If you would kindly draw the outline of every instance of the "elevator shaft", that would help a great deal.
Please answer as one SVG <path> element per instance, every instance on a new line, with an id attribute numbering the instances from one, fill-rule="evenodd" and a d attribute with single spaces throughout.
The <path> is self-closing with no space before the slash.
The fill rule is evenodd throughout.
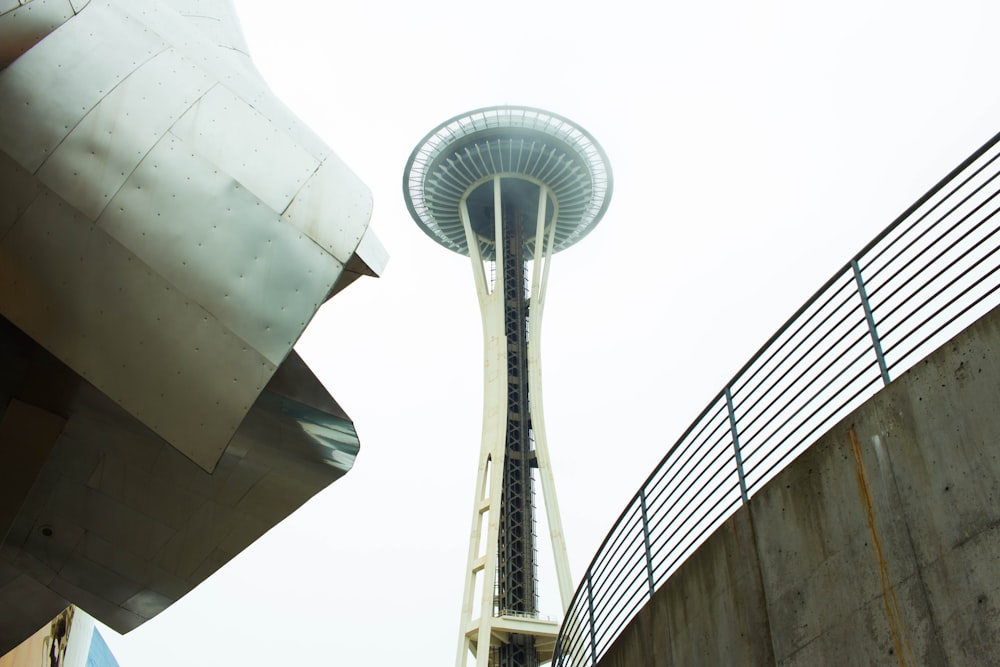
<path id="1" fill-rule="evenodd" d="M 535 525 L 532 475 L 534 456 L 529 404 L 528 361 L 528 331 L 529 305 L 527 290 L 524 234 L 527 218 L 521 208 L 502 197 L 502 265 L 507 372 L 507 412 L 498 552 L 497 587 L 497 612 L 502 615 L 508 613 L 533 615 L 537 613 Z M 496 667 L 536 667 L 537 661 L 533 635 L 513 635 L 510 642 L 498 648 Z"/>

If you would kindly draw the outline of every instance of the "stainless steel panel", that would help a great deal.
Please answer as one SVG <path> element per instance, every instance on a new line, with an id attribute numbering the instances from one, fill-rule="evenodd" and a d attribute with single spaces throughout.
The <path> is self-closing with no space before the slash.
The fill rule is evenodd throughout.
<path id="1" fill-rule="evenodd" d="M 234 49 L 247 54 L 248 49 L 232 4 L 229 0 L 164 0 L 164 3 L 182 15 L 192 28 L 199 31 L 210 43 L 229 49 Z"/>
<path id="2" fill-rule="evenodd" d="M 350 169 L 335 155 L 331 154 L 302 189 L 282 216 L 284 220 L 302 231 L 341 262 L 346 263 L 353 254 L 366 230 L 372 211 L 372 194 Z"/>
<path id="3" fill-rule="evenodd" d="M 175 50 L 170 48 L 145 62 L 107 95 L 76 125 L 38 171 L 39 179 L 57 194 L 93 220 L 97 218 L 141 160 L 170 127 L 214 82 L 207 73 Z"/>
<path id="4" fill-rule="evenodd" d="M 379 276 L 384 270 L 388 262 L 389 257 L 387 252 L 373 232 L 369 228 L 360 241 L 356 250 L 356 254 L 359 259 L 370 271 L 370 275 Z"/>
<path id="5" fill-rule="evenodd" d="M 381 266 L 385 254 L 370 232 L 360 258 L 350 255 L 366 229 L 372 195 L 317 137 L 271 94 L 245 53 L 238 51 L 239 29 L 228 0 L 70 0 L 72 9 L 86 8 L 0 72 L 0 352 L 0 414 L 13 397 L 70 418 L 0 547 L 0 610 L 20 604 L 5 566 L 36 588 L 33 596 L 84 605 L 117 630 L 126 631 L 168 606 L 351 466 L 359 446 L 352 423 L 290 348 L 351 261 L 353 276 Z M 0 643 L 11 623 L 0 613 Z"/>
<path id="6" fill-rule="evenodd" d="M 247 77 L 231 77 L 225 80 L 226 86 L 240 98 L 249 103 L 254 109 L 288 134 L 294 142 L 319 162 L 325 160 L 332 152 L 329 146 L 321 139 L 275 96 L 253 68 L 251 59 L 236 51 L 229 51 L 230 66 L 248 70 Z"/>
<path id="7" fill-rule="evenodd" d="M 47 192 L 33 203 L 0 244 L 0 312 L 139 419 L 207 470 L 211 470 L 251 404 L 276 368 L 249 345 L 234 336 L 215 316 L 154 272 L 137 257 L 58 198 Z"/>
<path id="8" fill-rule="evenodd" d="M 40 190 L 40 186 L 35 178 L 6 155 L 0 151 L 0 240 L 6 234 Z"/>
<path id="9" fill-rule="evenodd" d="M 357 451 L 357 435 L 351 422 L 297 355 L 293 351 L 254 404 L 213 474 L 207 474 L 81 378 L 68 372 L 44 377 L 51 394 L 70 396 L 69 419 L 19 515 L 18 540 L 6 542 L 0 551 L 0 572 L 9 580 L 26 571 L 44 594 L 55 592 L 90 609 L 100 620 L 124 632 L 164 609 L 321 489 L 343 474 Z M 7 348 L 19 334 L 7 323 L 0 319 L 0 347 Z M 0 579 L 0 610 L 17 603 L 10 589 Z M 6 564 L 17 564 L 15 573 L 3 569 Z M 2 388 L 17 393 L 17 383 Z M 0 613 L 0 632 L 5 621 Z"/>
<path id="10" fill-rule="evenodd" d="M 17 398 L 10 398 L 0 418 L 0 460 L 13 461 L 16 465 L 0 466 L 0 541 L 5 540 L 16 522 L 16 517 L 22 505 L 22 500 L 35 482 L 65 424 L 64 417 Z"/>
<path id="11" fill-rule="evenodd" d="M 190 145 L 168 133 L 134 172 L 97 223 L 139 257 L 145 263 L 276 367 L 283 360 L 341 272 L 341 265 L 297 230 L 280 222 L 277 215 L 232 177 L 194 151 Z M 253 165 L 259 172 L 274 168 L 273 162 Z"/>
<path id="12" fill-rule="evenodd" d="M 36 0 L 23 4 L 15 0 L 1 0 L 0 5 L 0 69 L 4 68 L 19 56 L 74 15 L 72 3 L 68 0 Z"/>
<path id="13" fill-rule="evenodd" d="M 230 174 L 273 210 L 280 212 L 285 210 L 291 200 L 320 163 L 298 145 L 278 126 L 272 123 L 223 85 L 218 85 L 203 96 L 174 126 L 172 131 L 187 142 L 198 152 L 221 169 Z"/>
<path id="14" fill-rule="evenodd" d="M 157 2 L 153 0 L 130 0 L 128 6 L 131 11 L 166 40 L 175 45 L 259 113 L 277 126 L 298 145 L 318 161 L 322 161 L 331 152 L 329 147 L 276 98 L 257 71 L 243 47 L 230 44 L 238 33 L 238 20 L 228 0 L 202 0 L 195 2 L 184 0 Z M 206 31 L 202 16 L 213 17 L 213 27 Z"/>
<path id="15" fill-rule="evenodd" d="M 51 591 L 36 579 L 24 574 L 13 565 L 0 561 L 0 619 L 0 651 L 8 652 L 57 615 L 67 606 L 66 601 Z"/>
<path id="16" fill-rule="evenodd" d="M 331 156 L 322 164 L 290 135 L 316 138 L 272 98 L 244 56 L 212 45 L 170 8 L 149 0 L 129 2 L 130 18 L 120 5 L 94 5 L 0 74 L 0 107 L 13 111 L 22 92 L 44 110 L 35 118 L 0 126 L 0 147 L 27 169 L 38 167 L 38 177 L 55 192 L 38 211 L 58 210 L 82 235 L 76 242 L 24 227 L 11 247 L 6 313 L 56 354 L 209 470 L 256 394 L 330 292 L 364 232 L 371 209 L 371 193 L 321 142 L 311 150 Z M 133 304 L 138 310 L 163 287 L 172 306 L 159 316 L 176 323 L 195 322 L 182 337 L 145 339 L 149 318 L 123 312 L 132 305 L 84 292 L 98 285 L 66 271 L 62 261 L 77 248 L 98 242 L 113 255 L 130 256 L 101 235 L 84 232 L 83 218 L 90 218 L 134 255 L 119 278 L 135 293 L 149 292 Z M 128 386 L 138 375 L 136 363 L 165 383 L 175 369 L 205 377 L 196 383 L 168 387 L 188 397 L 178 405 L 166 386 L 135 393 Z M 214 80 L 239 83 L 284 119 L 280 126 L 221 84 L 203 94 Z M 257 378 L 237 392 L 222 391 L 202 360 L 210 357 L 218 374 Z M 4 205 L 3 230 L 29 202 L 23 196 L 38 185 L 28 185 Z M 102 361 L 100 352 L 121 346 L 130 351 L 122 368 Z M 35 273 L 28 266 L 52 267 L 46 286 L 54 295 L 34 291 Z M 104 262 L 88 251 L 73 264 L 80 272 L 95 271 Z M 205 387 L 201 410 L 187 408 L 186 402 L 197 403 L 188 386 Z M 177 342 L 186 338 L 217 354 L 193 353 Z M 117 329 L 84 310 L 85 303 L 121 325 Z M 68 332 L 78 327 L 93 338 L 76 342 Z M 70 81 L 60 69 L 70 60 L 78 77 Z M 198 328 L 201 309 L 210 314 L 211 328 Z M 174 127 L 190 146 L 164 130 L 177 118 Z M 144 320 L 133 332 L 125 324 L 133 317 Z M 146 272 L 149 282 L 130 280 L 134 272 Z M 32 255 L 16 255 L 28 238 Z M 190 313 L 181 319 L 171 314 L 175 308 Z M 213 419 L 206 413 L 220 395 Z M 182 50 L 162 48 L 165 42 L 177 43 Z M 93 260 L 98 264 L 86 270 L 77 265 Z M 277 217 L 287 207 L 287 226 Z M 28 90 L 29 82 L 45 88 Z"/>
<path id="17" fill-rule="evenodd" d="M 229 45 L 215 41 L 215 35 L 203 29 L 205 18 L 238 26 L 238 21 L 229 2 L 222 0 L 212 3 L 216 7 L 197 10 L 205 13 L 190 15 L 184 3 L 171 0 L 128 0 L 115 2 L 119 9 L 158 34 L 167 42 L 173 45 L 219 80 L 240 79 L 249 76 L 260 82 L 261 78 L 245 53 L 233 50 Z M 231 32 L 231 30 L 220 26 L 220 30 Z"/>
<path id="18" fill-rule="evenodd" d="M 6 152 L 33 174 L 77 123 L 108 93 L 143 63 L 165 48 L 165 44 L 157 35 L 110 5 L 94 4 L 62 26 L 0 73 L 0 119 L 0 151 Z"/>

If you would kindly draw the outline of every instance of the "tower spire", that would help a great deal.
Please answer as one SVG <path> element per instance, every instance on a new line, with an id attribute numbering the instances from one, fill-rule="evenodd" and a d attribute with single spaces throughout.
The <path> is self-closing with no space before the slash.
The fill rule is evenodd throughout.
<path id="1" fill-rule="evenodd" d="M 563 613 L 568 605 L 573 589 L 546 441 L 541 399 L 540 326 L 551 255 L 575 243 L 593 228 L 606 210 L 612 191 L 611 171 L 604 153 L 590 135 L 563 117 L 533 108 L 503 106 L 481 109 L 453 118 L 429 133 L 411 154 L 404 173 L 403 188 L 409 211 L 419 226 L 438 243 L 471 258 L 485 337 L 484 418 L 461 617 L 457 667 L 465 667 L 470 654 L 476 656 L 476 667 L 534 667 L 551 658 L 560 622 L 539 617 L 536 562 L 535 477 L 540 481 Z"/>

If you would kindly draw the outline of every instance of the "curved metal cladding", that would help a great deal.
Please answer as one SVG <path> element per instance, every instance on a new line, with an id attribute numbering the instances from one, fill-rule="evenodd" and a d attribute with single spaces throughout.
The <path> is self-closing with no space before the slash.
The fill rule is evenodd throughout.
<path id="1" fill-rule="evenodd" d="M 322 303 L 359 275 L 377 275 L 386 259 L 369 227 L 371 193 L 336 155 L 276 99 L 250 63 L 233 10 L 227 0 L 35 0 L 0 4 L 0 312 L 5 370 L 0 385 L 0 470 L 4 469 L 4 439 L 28 432 L 38 441 L 38 456 L 22 494 L 0 497 L 0 539 L 6 534 L 0 576 L 16 561 L 59 544 L 60 559 L 44 558 L 37 597 L 74 601 L 114 628 L 125 631 L 164 608 L 351 466 L 358 445 L 353 425 L 291 348 Z M 69 468 L 57 469 L 61 453 L 74 458 Z M 0 613 L 0 650 L 5 619 Z"/>
<path id="2" fill-rule="evenodd" d="M 209 472 L 253 402 L 340 277 L 364 236 L 371 210 L 371 193 L 330 150 L 273 98 L 241 52 L 217 46 L 162 1 L 93 2 L 0 72 L 0 137 L 7 209 L 2 218 L 0 312 Z"/>

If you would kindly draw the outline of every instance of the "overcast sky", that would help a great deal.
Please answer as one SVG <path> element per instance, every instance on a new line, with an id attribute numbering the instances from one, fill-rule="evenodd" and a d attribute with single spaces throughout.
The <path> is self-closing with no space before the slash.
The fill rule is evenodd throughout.
<path id="1" fill-rule="evenodd" d="M 474 108 L 505 103 L 540 107 L 568 117 L 592 133 L 606 150 L 616 179 L 609 211 L 593 233 L 553 260 L 543 332 L 546 427 L 575 582 L 625 504 L 665 451 L 730 377 L 805 300 L 875 234 L 1000 128 L 997 86 L 999 3 L 985 2 L 667 2 L 513 1 L 351 2 L 236 0 L 252 56 L 273 90 L 349 164 L 374 192 L 373 227 L 391 255 L 383 278 L 358 282 L 323 308 L 296 347 L 356 423 L 363 447 L 353 470 L 178 603 L 126 637 L 105 634 L 122 667 L 316 664 L 435 667 L 454 663 L 480 428 L 482 389 L 482 337 L 469 260 L 435 245 L 410 219 L 402 197 L 401 174 L 412 147 L 441 121 Z M 559 611 L 549 594 L 542 613 Z"/>

